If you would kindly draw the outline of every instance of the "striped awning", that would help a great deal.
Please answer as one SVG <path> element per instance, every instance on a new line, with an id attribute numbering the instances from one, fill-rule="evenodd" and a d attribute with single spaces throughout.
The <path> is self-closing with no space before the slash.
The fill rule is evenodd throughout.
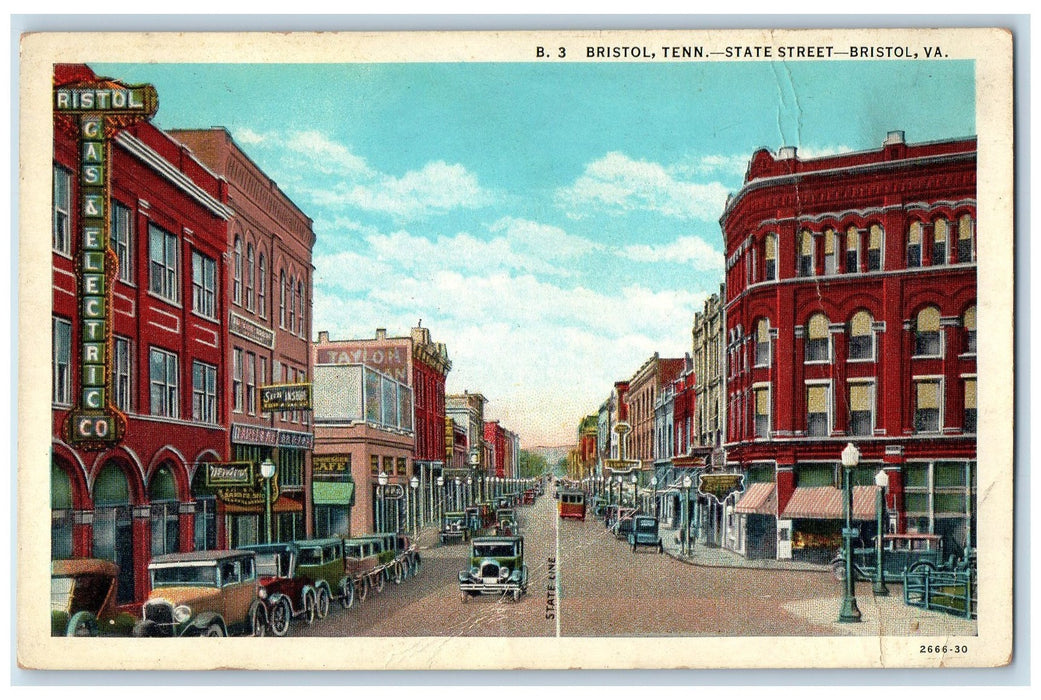
<path id="1" fill-rule="evenodd" d="M 796 488 L 780 517 L 786 519 L 844 519 L 843 490 L 830 486 Z M 877 486 L 853 486 L 853 520 L 873 520 L 876 516 L 876 505 L 875 505 Z"/>
<path id="2" fill-rule="evenodd" d="M 753 483 L 748 486 L 735 507 L 735 512 L 745 514 L 754 514 L 775 516 L 777 508 L 776 489 L 775 484 L 771 482 Z"/>

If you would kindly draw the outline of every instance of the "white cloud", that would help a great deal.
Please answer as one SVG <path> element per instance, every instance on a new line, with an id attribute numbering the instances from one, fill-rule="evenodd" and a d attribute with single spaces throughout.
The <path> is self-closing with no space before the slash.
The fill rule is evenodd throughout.
<path id="1" fill-rule="evenodd" d="M 263 134 L 247 127 L 240 129 L 236 129 L 233 135 L 234 139 L 242 145 L 251 146 L 262 144 L 269 140 L 271 133 Z"/>
<path id="2" fill-rule="evenodd" d="M 692 266 L 696 269 L 705 271 L 722 270 L 724 265 L 724 254 L 697 236 L 682 236 L 666 244 L 660 245 L 637 244 L 626 246 L 616 251 L 619 256 L 638 262 L 661 263 L 672 263 Z"/>
<path id="3" fill-rule="evenodd" d="M 348 179 L 372 179 L 376 174 L 367 163 L 365 159 L 352 153 L 347 147 L 316 131 L 291 132 L 285 145 L 290 151 L 305 158 L 308 172 L 318 171 L 324 174 L 333 174 Z"/>
<path id="4" fill-rule="evenodd" d="M 621 152 L 610 152 L 606 156 L 587 165 L 585 172 L 569 187 L 560 189 L 557 193 L 558 204 L 568 210 L 569 217 L 581 218 L 589 208 L 597 208 L 614 213 L 645 211 L 682 219 L 715 220 L 723 210 L 729 189 L 719 182 L 700 183 L 678 180 L 670 170 L 658 163 L 633 159 Z"/>

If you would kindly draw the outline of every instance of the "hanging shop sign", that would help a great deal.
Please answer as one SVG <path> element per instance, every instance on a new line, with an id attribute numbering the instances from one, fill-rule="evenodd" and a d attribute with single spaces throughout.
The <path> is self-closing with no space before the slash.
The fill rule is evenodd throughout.
<path id="1" fill-rule="evenodd" d="M 604 463 L 605 468 L 609 469 L 613 474 L 628 473 L 635 469 L 640 469 L 641 465 L 640 460 L 606 459 Z"/>
<path id="2" fill-rule="evenodd" d="M 390 500 L 399 500 L 404 498 L 404 487 L 399 484 L 389 484 L 382 487 L 381 497 Z"/>
<path id="3" fill-rule="evenodd" d="M 78 306 L 81 326 L 80 369 L 75 406 L 65 418 L 64 433 L 69 442 L 83 449 L 103 449 L 121 441 L 126 428 L 126 416 L 114 405 L 111 364 L 112 340 L 112 288 L 119 262 L 110 246 L 110 143 L 118 131 L 154 116 L 158 103 L 156 91 L 152 85 L 126 85 L 109 79 L 56 86 L 53 93 L 55 120 L 77 133 L 80 157 L 79 172 L 78 226 L 73 237 L 73 249 L 76 262 Z"/>
<path id="4" fill-rule="evenodd" d="M 251 507 L 264 505 L 266 500 L 264 479 L 260 471 L 252 461 L 234 462 L 204 463 L 206 485 L 213 491 L 217 499 L 226 504 Z M 278 476 L 277 470 L 271 481 L 271 501 L 277 500 L 279 494 Z"/>
<path id="5" fill-rule="evenodd" d="M 721 504 L 731 495 L 744 490 L 744 474 L 733 472 L 717 472 L 715 473 L 704 473 L 699 476 L 698 492 L 702 495 L 709 496 Z"/>
<path id="6" fill-rule="evenodd" d="M 259 388 L 261 409 L 264 413 L 271 412 L 301 410 L 312 410 L 312 383 L 295 383 L 264 386 Z"/>

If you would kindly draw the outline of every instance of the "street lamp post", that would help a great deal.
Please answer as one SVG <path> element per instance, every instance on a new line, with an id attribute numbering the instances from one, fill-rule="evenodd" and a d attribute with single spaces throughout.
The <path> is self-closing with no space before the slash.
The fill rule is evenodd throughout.
<path id="1" fill-rule="evenodd" d="M 617 474 L 615 478 L 618 490 L 618 502 L 619 510 L 623 505 L 622 488 L 622 484 L 623 478 L 621 474 Z"/>
<path id="2" fill-rule="evenodd" d="M 419 480 L 415 475 L 411 478 L 410 483 L 412 490 L 413 512 L 412 523 L 412 527 L 414 538 L 418 537 L 419 504 L 417 499 L 419 483 Z"/>
<path id="3" fill-rule="evenodd" d="M 261 462 L 260 467 L 262 476 L 265 480 L 265 519 L 266 541 L 269 545 L 273 540 L 272 513 L 272 505 L 271 482 L 277 470 L 276 465 L 269 457 Z"/>
<path id="4" fill-rule="evenodd" d="M 682 480 L 682 484 L 684 491 L 682 505 L 682 520 L 683 524 L 682 543 L 682 551 L 685 556 L 690 553 L 690 497 L 690 489 L 693 482 L 689 474 L 685 474 Z"/>
<path id="5" fill-rule="evenodd" d="M 875 476 L 875 483 L 878 488 L 876 494 L 876 522 L 877 526 L 876 537 L 876 575 L 872 590 L 875 596 L 884 597 L 890 595 L 884 577 L 883 519 L 885 507 L 884 495 L 888 482 L 888 477 L 882 468 Z"/>
<path id="6" fill-rule="evenodd" d="M 378 502 L 376 522 L 376 528 L 377 532 L 382 532 L 386 527 L 386 512 L 384 494 L 384 490 L 389 482 L 389 477 L 385 472 L 380 471 L 377 478 L 378 485 L 377 494 Z"/>
<path id="7" fill-rule="evenodd" d="M 633 506 L 634 508 L 638 507 L 638 490 L 637 486 L 638 482 L 638 476 L 635 472 L 631 475 L 630 479 L 633 489 Z"/>
<path id="8" fill-rule="evenodd" d="M 445 481 L 444 476 L 439 474 L 436 480 L 438 491 L 438 523 L 443 518 L 444 508 L 444 489 Z"/>
<path id="9" fill-rule="evenodd" d="M 650 482 L 652 487 L 652 494 L 653 514 L 656 519 L 658 518 L 658 512 L 657 489 L 658 480 L 656 475 L 651 478 Z"/>
<path id="10" fill-rule="evenodd" d="M 472 476 L 468 476 L 466 480 L 467 488 L 467 498 L 466 505 L 471 505 L 473 502 L 473 494 L 472 490 L 473 478 Z"/>
<path id="11" fill-rule="evenodd" d="M 844 485 L 845 527 L 843 531 L 843 538 L 845 549 L 845 591 L 838 622 L 858 622 L 862 619 L 855 597 L 853 562 L 852 497 L 852 469 L 859 464 L 860 452 L 853 443 L 848 443 L 841 455 L 841 459 L 844 469 Z"/>

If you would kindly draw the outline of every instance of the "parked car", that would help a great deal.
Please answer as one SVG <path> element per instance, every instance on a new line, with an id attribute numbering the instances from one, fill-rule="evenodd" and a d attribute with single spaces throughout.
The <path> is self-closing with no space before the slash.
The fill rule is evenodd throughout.
<path id="1" fill-rule="evenodd" d="M 618 508 L 616 518 L 612 526 L 612 531 L 617 539 L 628 540 L 629 536 L 633 531 L 634 523 L 634 519 L 638 512 L 636 508 L 622 506 Z"/>
<path id="2" fill-rule="evenodd" d="M 366 538 L 360 537 L 343 540 L 345 566 L 347 573 L 356 583 L 356 593 L 358 601 L 364 601 L 371 590 L 378 592 L 383 590 L 386 580 L 385 572 L 386 566 L 381 559 L 381 554 L 384 550 L 382 540 L 370 537 Z"/>
<path id="3" fill-rule="evenodd" d="M 136 621 L 134 616 L 118 609 L 116 603 L 119 569 L 115 562 L 99 559 L 71 559 L 51 561 L 51 610 L 52 636 L 129 636 Z"/>
<path id="4" fill-rule="evenodd" d="M 265 636 L 268 625 L 268 609 L 260 594 L 254 552 L 233 550 L 208 550 L 199 552 L 169 554 L 155 557 L 149 565 L 151 592 L 142 609 L 142 620 L 133 627 L 134 637 L 172 637 L 195 636 L 221 637 L 238 633 Z"/>
<path id="5" fill-rule="evenodd" d="M 938 569 L 944 565 L 942 539 L 939 535 L 906 533 L 883 535 L 883 574 L 885 582 L 901 582 L 904 570 L 915 571 L 924 568 Z M 855 580 L 874 581 L 877 574 L 877 554 L 876 547 L 853 547 L 853 564 Z M 830 563 L 835 580 L 844 581 L 846 576 L 845 550 L 842 546 Z"/>
<path id="6" fill-rule="evenodd" d="M 527 590 L 528 572 L 523 560 L 524 540 L 519 535 L 508 537 L 488 537 L 474 538 L 471 543 L 469 568 L 459 572 L 460 599 L 465 603 L 471 596 L 492 593 L 498 594 L 504 597 L 510 595 L 516 603 Z"/>
<path id="7" fill-rule="evenodd" d="M 592 513 L 595 517 L 600 518 L 604 517 L 608 503 L 608 500 L 602 496 L 594 496 L 592 500 Z"/>
<path id="8" fill-rule="evenodd" d="M 308 625 L 328 615 L 332 596 L 328 582 L 324 580 L 315 580 L 307 572 L 298 570 L 300 547 L 294 543 L 277 543 L 251 546 L 243 548 L 255 552 L 257 569 L 261 584 L 260 597 L 267 601 L 269 628 L 273 635 L 280 637 L 288 634 L 292 618 L 302 617 Z"/>
<path id="9" fill-rule="evenodd" d="M 401 583 L 411 577 L 417 576 L 421 569 L 421 558 L 417 544 L 409 535 L 402 533 L 390 533 L 389 538 L 389 543 L 393 550 L 396 567 L 393 579 L 396 583 Z"/>
<path id="10" fill-rule="evenodd" d="M 508 536 L 518 534 L 518 523 L 516 518 L 516 514 L 513 508 L 499 508 L 496 513 L 496 535 L 501 536 Z"/>
<path id="11" fill-rule="evenodd" d="M 628 540 L 633 552 L 636 552 L 638 546 L 647 546 L 656 547 L 659 553 L 663 553 L 663 545 L 659 533 L 659 524 L 658 519 L 653 516 L 647 515 L 635 515 L 632 520 L 632 529 L 628 536 Z"/>
<path id="12" fill-rule="evenodd" d="M 294 545 L 298 548 L 297 574 L 312 580 L 316 589 L 323 588 L 329 591 L 331 596 L 337 600 L 344 609 L 350 609 L 355 601 L 358 585 L 354 577 L 348 572 L 344 557 L 344 545 L 342 539 L 337 537 L 295 541 Z"/>
<path id="13" fill-rule="evenodd" d="M 454 541 L 464 542 L 470 538 L 470 530 L 467 521 L 466 513 L 461 511 L 450 511 L 443 514 L 442 521 L 442 526 L 439 535 L 441 544 L 447 544 Z"/>

